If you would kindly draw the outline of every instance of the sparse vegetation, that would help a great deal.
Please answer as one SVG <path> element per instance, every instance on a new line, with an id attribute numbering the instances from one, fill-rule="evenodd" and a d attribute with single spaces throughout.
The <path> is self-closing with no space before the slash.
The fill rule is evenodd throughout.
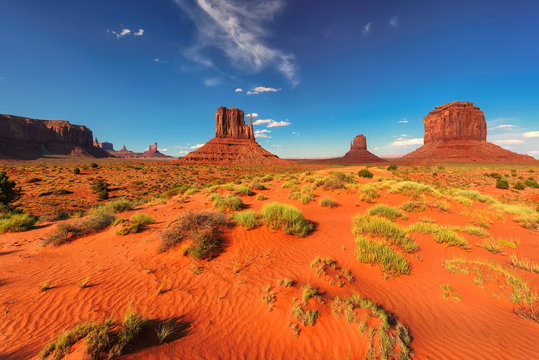
<path id="1" fill-rule="evenodd" d="M 292 206 L 275 202 L 264 205 L 260 213 L 262 222 L 267 226 L 273 229 L 280 229 L 288 234 L 293 234 L 302 237 L 310 233 L 314 228 L 312 223 L 305 219 L 300 210 Z"/>
<path id="2" fill-rule="evenodd" d="M 245 227 L 248 230 L 254 228 L 259 225 L 259 221 L 256 212 L 253 210 L 249 210 L 242 212 L 238 212 L 234 214 L 234 219 L 236 223 L 240 225 Z"/>
<path id="3" fill-rule="evenodd" d="M 372 207 L 368 210 L 368 214 L 372 216 L 377 216 L 386 218 L 392 221 L 395 221 L 398 216 L 404 220 L 408 219 L 407 215 L 405 214 L 401 211 L 390 206 L 383 204 L 379 204 Z"/>
<path id="4" fill-rule="evenodd" d="M 398 246 L 406 252 L 411 252 L 416 251 L 418 247 L 414 240 L 410 238 L 406 229 L 400 227 L 389 220 L 383 218 L 360 215 L 356 215 L 353 219 L 353 232 L 356 236 L 361 235 L 365 235 L 378 236 L 383 238 Z"/>
<path id="5" fill-rule="evenodd" d="M 324 207 L 335 208 L 337 205 L 336 201 L 333 198 L 329 197 L 323 197 L 325 198 L 321 198 L 319 201 L 320 206 Z"/>
<path id="6" fill-rule="evenodd" d="M 379 264 L 384 273 L 395 276 L 398 274 L 408 274 L 409 272 L 410 266 L 406 258 L 385 243 L 380 241 L 371 240 L 363 236 L 357 236 L 355 241 L 358 246 L 357 258 L 360 262 L 372 264 Z"/>
<path id="7" fill-rule="evenodd" d="M 529 259 L 525 258 L 520 258 L 520 259 L 515 255 L 517 254 L 512 254 L 510 258 L 511 264 L 514 268 L 516 268 L 530 272 L 534 273 L 539 274 L 539 264 L 536 264 L 530 261 Z"/>
<path id="8" fill-rule="evenodd" d="M 373 177 L 373 173 L 368 170 L 369 169 L 363 168 L 365 169 L 360 169 L 358 172 L 358 176 L 360 177 L 367 178 L 371 178 Z"/>

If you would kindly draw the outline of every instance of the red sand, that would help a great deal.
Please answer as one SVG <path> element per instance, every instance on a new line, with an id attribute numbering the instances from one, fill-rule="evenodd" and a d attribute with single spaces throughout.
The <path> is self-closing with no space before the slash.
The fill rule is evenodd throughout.
<path id="1" fill-rule="evenodd" d="M 312 235 L 301 238 L 270 230 L 263 226 L 250 231 L 238 226 L 225 232 L 226 250 L 213 260 L 198 262 L 181 254 L 181 245 L 166 253 L 157 253 L 161 232 L 170 221 L 187 209 L 212 208 L 205 193 L 197 193 L 185 205 L 172 198 L 166 205 L 144 206 L 118 216 L 125 218 L 138 211 L 155 217 L 157 222 L 141 233 L 119 237 L 113 228 L 59 247 L 40 247 L 38 241 L 54 231 L 54 224 L 23 233 L 0 234 L 0 359 L 25 359 L 34 357 L 47 343 L 70 326 L 85 320 L 120 319 L 126 305 L 131 302 L 146 318 L 159 319 L 179 316 L 186 326 L 185 336 L 166 344 L 138 349 L 126 359 L 259 359 L 263 358 L 318 359 L 364 358 L 368 339 L 352 324 L 332 316 L 330 303 L 334 296 L 348 296 L 358 293 L 373 300 L 395 314 L 410 331 L 415 359 L 530 359 L 539 353 L 539 325 L 529 320 L 521 320 L 512 312 L 513 306 L 507 298 L 490 296 L 487 285 L 484 290 L 472 283 L 471 275 L 453 275 L 441 267 L 442 261 L 456 257 L 487 260 L 507 266 L 510 252 L 539 263 L 538 233 L 523 228 L 506 215 L 489 229 L 490 234 L 507 239 L 519 239 L 517 249 L 504 248 L 505 254 L 494 255 L 474 245 L 484 240 L 468 234 L 463 235 L 472 245 L 472 251 L 437 244 L 427 235 L 413 235 L 421 249 L 414 255 L 405 255 L 412 265 L 411 274 L 385 280 L 379 267 L 360 263 L 355 257 L 356 248 L 351 230 L 351 217 L 375 205 L 359 201 L 357 192 L 316 190 L 315 202 L 305 205 L 287 198 L 289 190 L 280 188 L 281 182 L 275 180 L 270 190 L 258 191 L 270 199 L 263 202 L 243 195 L 242 200 L 256 211 L 269 200 L 289 203 L 302 210 L 306 218 L 317 224 Z M 315 326 L 303 328 L 297 339 L 290 330 L 292 298 L 301 296 L 300 287 L 308 283 L 322 290 L 326 305 L 317 305 L 321 315 Z M 355 281 L 340 288 L 316 277 L 309 264 L 316 256 L 331 257 L 341 266 L 350 270 Z M 426 215 L 441 224 L 464 225 L 470 223 L 470 218 L 459 214 L 471 208 L 452 201 L 450 214 L 431 209 L 421 213 L 409 213 L 410 219 L 398 223 L 409 224 Z M 269 284 L 278 289 L 277 300 L 271 312 L 261 299 L 263 287 Z M 396 206 L 409 199 L 405 196 L 384 193 L 376 202 Z M 536 292 L 539 288 L 539 275 L 514 269 Z M 324 196 L 334 197 L 339 205 L 336 209 L 322 208 L 317 200 Z M 462 300 L 442 297 L 441 284 L 449 284 Z M 276 281 L 287 277 L 297 282 L 293 288 L 276 287 Z M 39 285 L 50 279 L 54 288 L 40 293 Z M 88 275 L 91 287 L 82 290 L 78 285 Z M 168 291 L 157 296 L 157 289 L 163 281 Z M 81 347 L 67 358 L 82 358 Z M 198 276 L 191 270 L 198 266 L 204 268 Z M 375 175 L 388 172 L 374 169 Z M 359 179 L 363 184 L 373 180 Z M 476 208 L 487 208 L 480 203 Z"/>

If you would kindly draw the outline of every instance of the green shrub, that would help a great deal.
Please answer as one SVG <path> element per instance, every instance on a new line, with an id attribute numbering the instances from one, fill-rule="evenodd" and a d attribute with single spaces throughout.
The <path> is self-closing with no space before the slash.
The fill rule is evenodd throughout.
<path id="1" fill-rule="evenodd" d="M 152 224 L 155 222 L 154 218 L 148 215 L 140 213 L 135 213 L 137 214 L 132 215 L 129 220 L 133 223 L 137 224 L 138 225 L 143 225 Z"/>
<path id="2" fill-rule="evenodd" d="M 261 211 L 262 222 L 267 226 L 273 229 L 280 229 L 288 234 L 293 234 L 302 237 L 310 233 L 314 228 L 312 223 L 305 219 L 300 210 L 292 206 L 275 202 L 264 205 Z"/>
<path id="3" fill-rule="evenodd" d="M 470 206 L 470 207 L 474 205 L 473 204 L 472 200 L 467 197 L 463 196 L 453 196 L 453 200 L 463 204 L 463 205 Z"/>
<path id="4" fill-rule="evenodd" d="M 395 221 L 398 216 L 404 220 L 408 219 L 407 215 L 403 213 L 403 212 L 392 207 L 384 204 L 379 204 L 372 207 L 368 210 L 368 214 L 372 216 L 378 216 L 386 218 L 390 220 Z"/>
<path id="5" fill-rule="evenodd" d="M 90 166 L 93 170 L 94 169 L 98 168 L 99 166 L 97 163 L 93 162 L 90 164 Z"/>
<path id="6" fill-rule="evenodd" d="M 358 246 L 358 250 L 357 257 L 360 262 L 372 264 L 378 263 L 381 267 L 383 272 L 388 274 L 395 275 L 398 273 L 403 274 L 408 274 L 410 266 L 406 258 L 386 244 L 387 243 L 376 241 L 372 241 L 362 236 L 358 236 L 355 241 Z"/>
<path id="7" fill-rule="evenodd" d="M 76 175 L 80 174 L 80 169 L 79 167 L 75 167 L 73 170 L 73 173 Z"/>
<path id="8" fill-rule="evenodd" d="M 412 181 L 403 181 L 395 184 L 391 185 L 391 192 L 395 193 L 399 193 L 405 195 L 415 198 L 419 198 L 423 194 L 438 197 L 440 196 L 439 192 L 429 185 L 422 184 Z"/>
<path id="9" fill-rule="evenodd" d="M 517 190 L 524 190 L 525 188 L 525 187 L 524 183 L 523 183 L 519 181 L 514 184 L 513 188 Z"/>
<path id="10" fill-rule="evenodd" d="M 9 180 L 9 178 L 4 171 L 0 171 L 0 206 L 2 205 L 7 207 L 12 203 L 19 199 L 22 193 L 21 187 L 17 188 L 15 181 Z"/>
<path id="11" fill-rule="evenodd" d="M 257 226 L 258 226 L 259 222 L 255 211 L 253 210 L 247 210 L 249 211 L 242 212 L 238 212 L 234 214 L 234 219 L 239 225 L 243 226 L 248 230 L 249 230 Z"/>
<path id="12" fill-rule="evenodd" d="M 397 245 L 407 252 L 417 251 L 418 247 L 414 240 L 409 237 L 406 230 L 393 223 L 389 220 L 383 218 L 360 215 L 356 215 L 353 219 L 353 232 L 356 236 L 365 234 L 383 237 L 387 240 Z"/>
<path id="13" fill-rule="evenodd" d="M 500 178 L 498 178 L 496 182 L 496 188 L 503 189 L 507 189 L 509 188 L 509 184 L 507 180 Z"/>
<path id="14" fill-rule="evenodd" d="M 360 199 L 361 201 L 365 201 L 369 203 L 372 203 L 374 199 L 380 197 L 380 196 L 376 188 L 371 184 L 364 184 L 360 189 L 361 194 Z"/>
<path id="15" fill-rule="evenodd" d="M 361 177 L 367 178 L 371 178 L 373 177 L 373 173 L 371 173 L 368 169 L 364 168 L 365 169 L 360 169 L 358 172 L 358 176 Z"/>
<path id="16" fill-rule="evenodd" d="M 0 217 L 0 233 L 11 232 L 20 232 L 29 230 L 36 222 L 36 218 L 34 216 L 26 214 L 11 213 Z"/>
<path id="17" fill-rule="evenodd" d="M 91 214 L 109 213 L 113 214 L 134 209 L 135 204 L 131 201 L 127 199 L 121 198 L 106 203 L 90 211 Z"/>
<path id="18" fill-rule="evenodd" d="M 99 201 L 100 200 L 104 200 L 108 199 L 109 195 L 108 188 L 108 184 L 101 178 L 97 178 L 95 182 L 93 184 L 91 188 L 98 196 Z"/>
<path id="19" fill-rule="evenodd" d="M 262 201 L 267 199 L 266 196 L 262 195 L 264 194 L 259 194 L 256 196 L 256 200 Z"/>
<path id="20" fill-rule="evenodd" d="M 394 171 L 398 169 L 396 168 L 398 168 L 396 164 L 392 164 L 388 166 L 387 169 L 389 171 Z"/>
<path id="21" fill-rule="evenodd" d="M 246 195 L 250 196 L 254 194 L 251 190 L 250 188 L 245 185 L 241 185 L 236 187 L 236 191 Z"/>
<path id="22" fill-rule="evenodd" d="M 335 208 L 337 205 L 336 201 L 333 198 L 329 197 L 325 197 L 319 200 L 319 202 L 320 206 L 324 207 Z"/>
<path id="23" fill-rule="evenodd" d="M 422 212 L 425 210 L 425 206 L 422 202 L 416 201 L 409 201 L 400 205 L 400 208 L 403 210 L 410 212 Z"/>
<path id="24" fill-rule="evenodd" d="M 539 188 L 539 184 L 533 177 L 529 177 L 526 181 L 525 179 L 524 185 L 531 188 Z"/>
<path id="25" fill-rule="evenodd" d="M 51 244 L 58 246 L 72 241 L 76 239 L 90 234 L 99 232 L 112 224 L 114 220 L 114 216 L 111 214 L 106 212 L 102 212 L 87 217 L 74 222 L 58 224 L 55 232 L 48 237 L 43 241 L 43 245 Z"/>

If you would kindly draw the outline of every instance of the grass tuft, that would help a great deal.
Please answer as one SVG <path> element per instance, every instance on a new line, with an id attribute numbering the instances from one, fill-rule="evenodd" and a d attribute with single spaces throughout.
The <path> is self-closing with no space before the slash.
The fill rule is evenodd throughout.
<path id="1" fill-rule="evenodd" d="M 302 237 L 310 233 L 314 227 L 312 223 L 305 219 L 300 210 L 292 206 L 275 202 L 264 205 L 260 213 L 262 222 L 267 226 L 273 229 L 280 229 L 288 234 L 293 234 Z"/>

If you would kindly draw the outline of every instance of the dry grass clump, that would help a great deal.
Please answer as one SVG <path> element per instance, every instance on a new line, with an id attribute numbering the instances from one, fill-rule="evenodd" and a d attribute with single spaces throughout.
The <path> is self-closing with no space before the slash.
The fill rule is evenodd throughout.
<path id="1" fill-rule="evenodd" d="M 228 226 L 228 220 L 224 214 L 217 212 L 213 212 L 199 211 L 201 212 L 188 211 L 179 216 L 172 225 L 172 226 L 163 233 L 159 250 L 162 251 L 167 251 L 179 243 L 190 238 L 191 244 L 186 250 L 188 254 L 198 259 L 210 257 L 216 253 L 220 246 L 220 234 L 222 228 Z"/>
<path id="2" fill-rule="evenodd" d="M 92 359 L 109 359 L 121 356 L 127 349 L 138 337 L 142 330 L 144 322 L 141 316 L 134 310 L 127 308 L 124 313 L 123 323 L 117 324 L 115 320 L 108 319 L 101 323 L 95 322 L 80 324 L 58 336 L 55 342 L 52 342 L 46 345 L 39 355 L 41 359 L 51 359 L 58 360 L 63 358 L 69 351 L 72 346 L 84 338 L 86 347 L 86 354 Z"/>
<path id="3" fill-rule="evenodd" d="M 238 212 L 234 214 L 233 218 L 237 224 L 243 226 L 248 230 L 252 229 L 259 225 L 259 221 L 256 212 L 253 210 L 250 210 L 242 212 Z"/>
<path id="4" fill-rule="evenodd" d="M 222 198 L 218 193 L 212 193 L 208 199 L 213 201 L 213 205 L 223 211 L 227 210 L 236 211 L 243 209 L 244 205 L 240 197 L 233 195 Z"/>
<path id="5" fill-rule="evenodd" d="M 0 210 L 0 233 L 11 232 L 19 232 L 26 231 L 33 227 L 36 222 L 36 218 L 32 215 L 13 212 L 7 212 L 2 214 Z"/>
<path id="6" fill-rule="evenodd" d="M 381 237 L 398 246 L 407 252 L 417 251 L 418 247 L 414 240 L 408 236 L 408 231 L 404 228 L 402 228 L 390 221 L 384 218 L 375 217 L 360 215 L 356 215 L 353 219 L 353 232 L 356 236 L 361 235 L 372 235 Z"/>
<path id="7" fill-rule="evenodd" d="M 426 208 L 423 202 L 417 201 L 409 201 L 402 204 L 401 204 L 399 208 L 408 212 L 419 212 L 419 213 L 423 212 Z"/>
<path id="8" fill-rule="evenodd" d="M 320 206 L 324 207 L 335 208 L 337 205 L 336 201 L 333 198 L 329 197 L 323 197 L 325 198 L 321 198 L 319 201 Z"/>
<path id="9" fill-rule="evenodd" d="M 423 184 L 412 181 L 404 181 L 391 185 L 390 192 L 402 194 L 414 199 L 420 198 L 423 195 L 428 195 L 436 197 L 440 197 L 442 195 L 430 185 Z"/>
<path id="10" fill-rule="evenodd" d="M 314 269 L 316 274 L 319 278 L 326 273 L 326 268 L 329 267 L 333 268 L 335 271 L 336 267 L 336 261 L 328 257 L 329 258 L 322 258 L 318 256 L 310 263 L 310 267 Z"/>
<path id="11" fill-rule="evenodd" d="M 361 201 L 365 201 L 369 203 L 372 203 L 374 199 L 379 198 L 380 196 L 375 186 L 371 184 L 365 184 L 360 188 L 360 192 L 361 194 L 360 199 Z"/>
<path id="12" fill-rule="evenodd" d="M 273 229 L 280 229 L 288 234 L 293 234 L 302 237 L 310 233 L 314 227 L 312 223 L 305 219 L 300 210 L 292 206 L 275 202 L 264 205 L 260 213 L 262 222 L 267 226 Z"/>
<path id="13" fill-rule="evenodd" d="M 468 274 L 472 271 L 475 273 L 474 283 L 479 286 L 483 286 L 485 279 L 484 270 L 493 272 L 495 274 L 494 279 L 500 287 L 501 292 L 506 285 L 512 289 L 512 293 L 507 295 L 510 301 L 516 304 L 522 302 L 526 304 L 534 304 L 537 300 L 537 296 L 528 286 L 524 281 L 506 269 L 501 266 L 484 261 L 476 260 L 468 260 L 460 258 L 447 260 L 443 261 L 443 267 L 453 274 L 457 273 Z M 491 278 L 490 275 L 487 280 Z"/>
<path id="14" fill-rule="evenodd" d="M 396 276 L 399 274 L 408 274 L 410 269 L 409 263 L 404 256 L 390 247 L 386 242 L 371 240 L 363 236 L 357 236 L 355 240 L 358 247 L 357 257 L 360 262 L 372 264 L 379 264 L 383 272 L 390 275 Z"/>
<path id="15" fill-rule="evenodd" d="M 146 225 L 151 224 L 155 222 L 154 218 L 145 214 L 137 213 L 130 217 L 129 221 L 122 219 L 116 219 L 115 223 L 120 222 L 122 225 L 121 229 L 116 232 L 117 235 L 125 235 L 133 233 L 137 233 L 144 229 Z"/>
<path id="16" fill-rule="evenodd" d="M 422 222 L 418 222 L 409 226 L 407 229 L 408 232 L 418 232 L 433 235 L 434 240 L 439 243 L 444 243 L 450 246 L 458 246 L 466 250 L 470 250 L 470 246 L 464 238 L 460 235 L 455 232 L 453 228 L 445 227 L 438 225 L 434 223 Z"/>
<path id="17" fill-rule="evenodd" d="M 72 241 L 78 238 L 102 231 L 113 223 L 115 218 L 111 213 L 104 212 L 94 214 L 76 221 L 67 223 L 59 223 L 56 228 L 56 231 L 50 235 L 50 236 L 43 240 L 43 245 L 53 244 L 53 245 L 58 246 Z"/>
<path id="18" fill-rule="evenodd" d="M 482 228 L 477 226 L 469 225 L 464 228 L 464 231 L 471 235 L 474 235 L 480 237 L 486 238 L 490 237 L 490 235 L 486 230 Z"/>
<path id="19" fill-rule="evenodd" d="M 342 315 L 351 323 L 357 323 L 361 332 L 369 338 L 369 345 L 366 358 L 371 359 L 398 359 L 407 360 L 411 359 L 412 350 L 410 346 L 412 339 L 408 332 L 407 328 L 399 322 L 393 314 L 386 312 L 383 308 L 367 298 L 361 298 L 357 293 L 349 298 L 343 298 L 335 297 L 332 303 L 333 315 L 339 319 Z M 377 326 L 373 327 L 372 321 L 359 320 L 364 317 L 377 319 Z"/>
<path id="20" fill-rule="evenodd" d="M 513 267 L 530 272 L 534 273 L 539 274 L 539 264 L 536 264 L 526 258 L 520 258 L 519 260 L 516 254 L 512 254 L 510 258 L 511 264 Z"/>
<path id="21" fill-rule="evenodd" d="M 379 204 L 372 207 L 368 210 L 368 214 L 372 216 L 377 216 L 381 217 L 386 218 L 392 221 L 395 221 L 397 217 L 399 217 L 404 220 L 408 219 L 408 216 L 401 211 L 390 206 L 383 204 Z"/>
<path id="22" fill-rule="evenodd" d="M 295 304 L 292 308 L 292 313 L 300 323 L 304 326 L 310 325 L 313 326 L 316 324 L 316 321 L 319 316 L 319 314 L 317 310 L 305 310 L 301 305 L 297 304 Z M 299 335 L 299 330 L 298 333 Z"/>
<path id="23" fill-rule="evenodd" d="M 480 247 L 494 254 L 497 254 L 502 252 L 502 248 L 499 243 L 495 241 L 491 238 L 483 240 L 483 243 L 477 245 Z"/>

